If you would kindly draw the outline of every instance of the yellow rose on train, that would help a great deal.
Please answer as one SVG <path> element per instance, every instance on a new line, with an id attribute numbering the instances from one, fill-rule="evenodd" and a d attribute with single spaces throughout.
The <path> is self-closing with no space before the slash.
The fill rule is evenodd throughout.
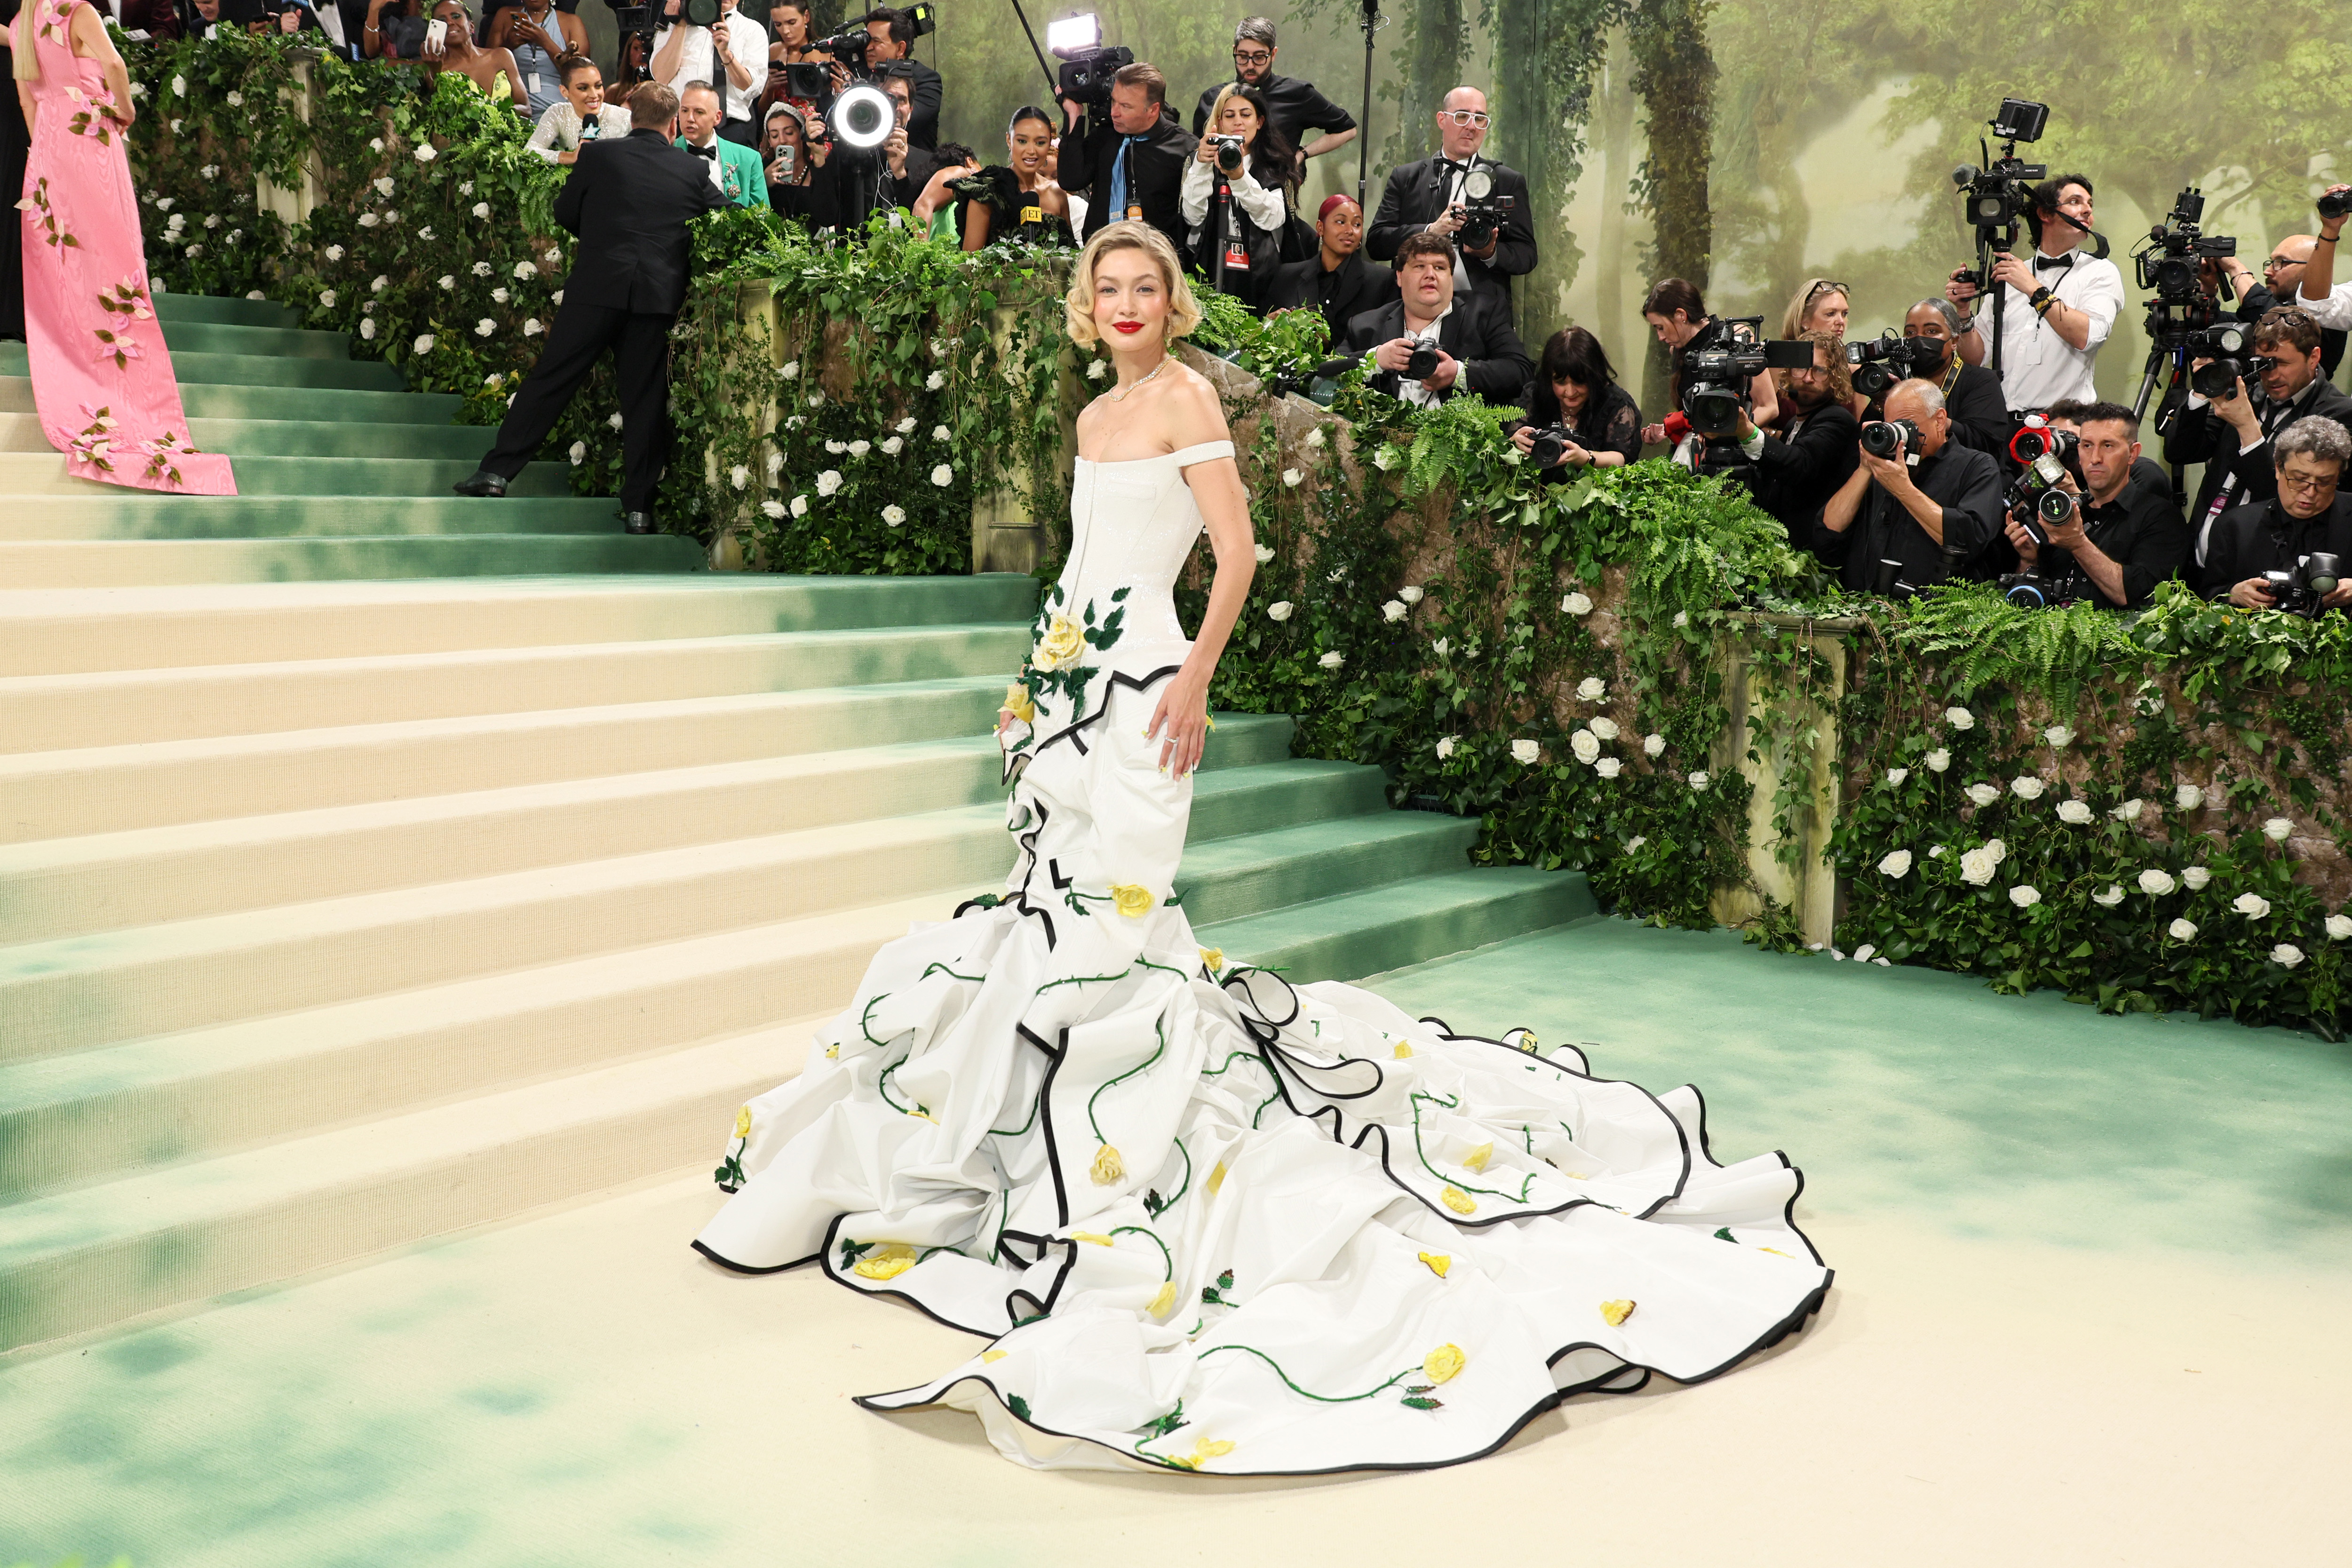
<path id="1" fill-rule="evenodd" d="M 1073 666 L 1084 653 L 1086 643 L 1083 630 L 1077 623 L 1066 616 L 1053 616 L 1046 631 L 1037 643 L 1031 661 L 1036 668 L 1045 671 L 1056 671 Z"/>
<path id="2" fill-rule="evenodd" d="M 1005 697 L 1001 706 L 1015 721 L 1025 723 L 1034 723 L 1036 711 L 1034 701 L 1025 685 L 1016 682 L 1008 686 Z"/>
<path id="3" fill-rule="evenodd" d="M 1149 889 L 1134 884 L 1113 884 L 1109 889 L 1118 913 L 1132 918 L 1139 918 L 1150 912 L 1155 902 L 1155 897 Z"/>

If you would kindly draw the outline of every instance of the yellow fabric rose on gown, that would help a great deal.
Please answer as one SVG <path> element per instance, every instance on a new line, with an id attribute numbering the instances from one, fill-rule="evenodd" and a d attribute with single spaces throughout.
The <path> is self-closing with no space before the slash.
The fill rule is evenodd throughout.
<path id="1" fill-rule="evenodd" d="M 1202 1439 L 1196 1443 L 1192 1453 L 1187 1456 L 1169 1456 L 1166 1461 L 1170 1465 L 1190 1470 L 1197 1470 L 1207 1461 L 1233 1451 L 1234 1445 L 1232 1441 Z"/>
<path id="2" fill-rule="evenodd" d="M 1087 1243 L 1106 1247 L 1115 1247 L 1116 1241 L 1109 1236 L 1098 1233 L 1074 1230 L 1070 1234 L 1070 1240 Z"/>
<path id="3" fill-rule="evenodd" d="M 887 1280 L 905 1272 L 918 1261 L 916 1250 L 906 1243 L 893 1243 L 879 1248 L 854 1264 L 852 1271 L 858 1276 L 874 1280 Z"/>
<path id="4" fill-rule="evenodd" d="M 1458 1346 L 1449 1343 L 1430 1352 L 1423 1364 L 1423 1374 L 1434 1384 L 1446 1383 L 1458 1374 L 1466 1363 L 1466 1355 Z"/>
<path id="5" fill-rule="evenodd" d="M 1443 1188 L 1440 1196 L 1444 1205 L 1454 1212 L 1466 1215 L 1476 1211 L 1476 1201 L 1457 1187 L 1448 1184 Z"/>
<path id="6" fill-rule="evenodd" d="M 1619 1326 L 1630 1317 L 1635 1309 L 1636 1303 L 1631 1300 L 1614 1300 L 1602 1302 L 1600 1307 L 1601 1314 L 1611 1326 Z"/>
<path id="7" fill-rule="evenodd" d="M 1202 966 L 1213 974 L 1221 972 L 1224 966 L 1225 960 L 1222 948 L 1201 948 L 1199 952 Z"/>
<path id="8" fill-rule="evenodd" d="M 1155 896 L 1149 889 L 1134 884 L 1112 884 L 1109 890 L 1118 913 L 1130 918 L 1139 918 L 1150 912 L 1156 901 Z"/>
<path id="9" fill-rule="evenodd" d="M 1155 1319 L 1165 1319 L 1175 1307 L 1177 1300 L 1177 1287 L 1172 1280 L 1163 1284 L 1148 1307 L 1148 1313 Z"/>
<path id="10" fill-rule="evenodd" d="M 1118 1184 L 1125 1178 L 1126 1173 L 1119 1152 L 1114 1147 L 1107 1144 L 1098 1148 L 1090 1167 L 1090 1178 L 1096 1184 L 1108 1185 Z"/>
<path id="11" fill-rule="evenodd" d="M 1056 616 L 1052 618 L 1045 633 L 1035 645 L 1031 661 L 1035 668 L 1044 671 L 1057 671 L 1075 664 L 1083 654 L 1086 647 L 1084 632 L 1078 624 L 1066 616 Z"/>
<path id="12" fill-rule="evenodd" d="M 1206 1190 L 1214 1196 L 1220 1190 L 1227 1173 L 1227 1165 L 1220 1160 L 1214 1166 L 1206 1182 Z"/>
<path id="13" fill-rule="evenodd" d="M 751 1129 L 752 1121 L 751 1113 L 747 1105 L 740 1109 L 735 1126 L 735 1138 L 740 1139 L 747 1139 Z"/>
<path id="14" fill-rule="evenodd" d="M 1418 1259 L 1441 1279 L 1445 1278 L 1450 1270 L 1451 1261 L 1450 1255 L 1434 1254 L 1424 1251 L 1418 1254 Z"/>
<path id="15" fill-rule="evenodd" d="M 1469 1152 L 1461 1162 L 1463 1167 L 1475 1173 L 1484 1173 L 1494 1152 L 1494 1143 L 1490 1140 Z"/>
<path id="16" fill-rule="evenodd" d="M 1034 723 L 1036 714 L 1034 701 L 1025 685 L 1016 682 L 1008 686 L 1005 697 L 1001 706 L 1018 722 Z"/>

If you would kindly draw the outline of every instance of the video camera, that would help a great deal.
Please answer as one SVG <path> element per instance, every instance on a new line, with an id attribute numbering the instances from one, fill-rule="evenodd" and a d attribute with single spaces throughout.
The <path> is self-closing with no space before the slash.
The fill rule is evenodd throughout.
<path id="1" fill-rule="evenodd" d="M 1124 47 L 1102 45 L 1099 17 L 1088 13 L 1047 23 L 1047 50 L 1060 60 L 1056 89 L 1060 97 L 1094 110 L 1109 104 L 1115 73 L 1136 60 L 1132 50 Z"/>
<path id="2" fill-rule="evenodd" d="M 2246 368 L 2234 357 L 2250 339 L 2245 328 L 2222 321 L 2218 299 L 2233 297 L 2228 282 L 2209 265 L 2215 258 L 2236 255 L 2235 237 L 2203 234 L 2200 226 L 2205 200 L 2198 187 L 2182 189 L 2165 222 L 2153 227 L 2134 258 L 2138 287 L 2154 291 L 2147 305 L 2146 329 L 2151 341 L 2150 354 L 2134 411 L 2143 416 L 2162 371 L 2170 363 L 2168 396 L 2186 380 L 2191 390 L 2208 398 L 2229 395 Z M 2212 358 L 2216 363 L 2192 374 L 2189 367 L 2196 358 Z M 2158 422 L 2160 430 L 2169 420 L 2169 407 Z"/>
<path id="3" fill-rule="evenodd" d="M 1515 197 L 1494 194 L 1495 179 L 1490 168 L 1474 164 L 1464 176 L 1462 206 L 1465 216 L 1456 237 L 1464 249 L 1479 250 L 1486 246 L 1515 206 Z"/>
<path id="4" fill-rule="evenodd" d="M 1888 331 L 1876 339 L 1846 344 L 1845 354 L 1854 389 L 1868 399 L 1881 398 L 1899 382 L 1942 369 L 1945 344 L 1928 338 L 1906 338 Z"/>
<path id="5" fill-rule="evenodd" d="M 2323 613 L 2321 600 L 2339 584 L 2340 559 L 2331 552 L 2318 552 L 2306 556 L 2292 569 L 2269 571 L 2263 574 L 2264 584 L 2273 599 L 2273 607 L 2313 618 Z"/>
<path id="6" fill-rule="evenodd" d="M 1686 348 L 1679 365 L 1683 389 L 1680 407 L 1696 433 L 1709 437 L 1727 436 L 1737 428 L 1739 416 L 1749 405 L 1748 385 L 1755 376 L 1770 368 L 1811 368 L 1814 362 L 1814 344 L 1805 341 L 1763 341 L 1760 317 L 1719 319 L 1721 339 L 1709 338 L 1705 347 Z"/>
<path id="7" fill-rule="evenodd" d="M 2002 158 L 1991 159 L 1988 142 L 1979 139 L 1984 166 L 1961 164 L 1950 175 L 1967 203 L 1967 219 L 1979 237 L 1979 265 L 1958 276 L 1982 291 L 1990 289 L 1989 255 L 2014 245 L 2017 226 L 2033 202 L 2032 185 L 2049 177 L 2046 164 L 2025 163 L 2015 156 L 2015 143 L 2038 142 L 2046 127 L 2048 105 L 2030 100 L 2004 99 L 1990 125 L 1992 138 L 2004 142 Z"/>
<path id="8" fill-rule="evenodd" d="M 848 26 L 836 36 L 813 40 L 807 47 L 810 53 L 821 53 L 844 66 L 854 79 L 866 79 L 873 74 L 867 53 L 875 39 L 864 24 Z M 915 0 L 914 4 L 898 7 L 910 22 L 917 38 L 937 30 L 936 8 L 927 0 Z M 684 0 L 689 8 L 700 4 L 716 12 L 718 0 Z"/>

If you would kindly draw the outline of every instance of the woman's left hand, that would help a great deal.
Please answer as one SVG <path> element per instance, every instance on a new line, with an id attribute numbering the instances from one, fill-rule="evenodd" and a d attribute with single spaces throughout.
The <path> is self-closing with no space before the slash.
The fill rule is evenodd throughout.
<path id="1" fill-rule="evenodd" d="M 1168 682 L 1145 733 L 1147 738 L 1162 738 L 1160 764 L 1161 771 L 1181 780 L 1198 768 L 1204 746 L 1208 725 L 1206 675 L 1196 676 L 1189 669 L 1182 669 Z"/>

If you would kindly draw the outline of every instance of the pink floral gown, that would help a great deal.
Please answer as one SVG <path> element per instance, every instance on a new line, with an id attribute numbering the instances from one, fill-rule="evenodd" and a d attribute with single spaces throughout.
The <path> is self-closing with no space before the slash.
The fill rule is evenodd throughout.
<path id="1" fill-rule="evenodd" d="M 33 45 L 41 73 L 33 85 L 38 110 L 21 201 L 26 337 L 35 398 L 45 434 L 77 477 L 141 489 L 232 496 L 237 491 L 226 456 L 199 453 L 192 444 L 168 350 L 152 308 L 140 221 L 121 127 L 111 116 L 113 100 L 99 64 L 72 54 L 68 28 L 78 0 L 26 0 L 34 9 Z"/>

